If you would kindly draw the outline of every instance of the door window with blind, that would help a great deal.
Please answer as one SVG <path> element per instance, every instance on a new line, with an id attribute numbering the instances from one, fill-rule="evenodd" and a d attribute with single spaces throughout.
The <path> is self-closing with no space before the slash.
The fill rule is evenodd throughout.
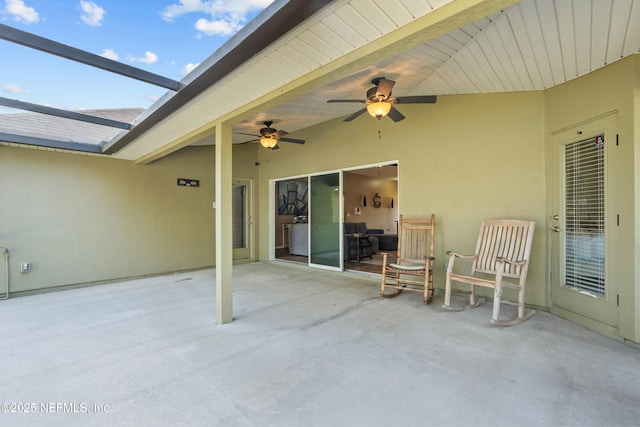
<path id="1" fill-rule="evenodd" d="M 604 134 L 598 136 L 566 145 L 564 149 L 564 205 L 565 218 L 564 273 L 565 285 L 576 290 L 596 296 L 605 296 L 605 181 Z"/>

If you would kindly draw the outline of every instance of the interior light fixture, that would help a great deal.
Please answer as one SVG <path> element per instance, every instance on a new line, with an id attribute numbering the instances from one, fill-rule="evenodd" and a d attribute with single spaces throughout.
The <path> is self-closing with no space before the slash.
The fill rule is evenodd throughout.
<path id="1" fill-rule="evenodd" d="M 380 101 L 378 102 L 373 102 L 368 104 L 366 108 L 369 114 L 373 117 L 380 119 L 388 114 L 391 109 L 391 103 L 384 101 Z"/>
<path id="2" fill-rule="evenodd" d="M 277 145 L 278 141 L 276 138 L 271 137 L 267 136 L 264 136 L 260 138 L 260 143 L 263 147 L 271 149 Z"/>

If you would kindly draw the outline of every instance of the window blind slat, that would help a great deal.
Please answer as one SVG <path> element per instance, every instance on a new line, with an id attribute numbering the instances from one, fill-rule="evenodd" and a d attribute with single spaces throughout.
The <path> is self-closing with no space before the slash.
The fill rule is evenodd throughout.
<path id="1" fill-rule="evenodd" d="M 565 269 L 565 285 L 583 291 L 600 295 L 605 295 L 605 265 L 604 202 L 604 135 L 565 145 L 565 252 L 564 257 Z"/>

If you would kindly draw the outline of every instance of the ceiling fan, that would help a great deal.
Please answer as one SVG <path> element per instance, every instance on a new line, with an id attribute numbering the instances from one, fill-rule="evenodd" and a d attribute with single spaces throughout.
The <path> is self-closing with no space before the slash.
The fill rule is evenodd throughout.
<path id="1" fill-rule="evenodd" d="M 262 146 L 269 149 L 274 150 L 279 149 L 278 143 L 279 141 L 295 143 L 300 144 L 304 144 L 305 140 L 282 137 L 288 133 L 282 130 L 277 130 L 271 127 L 274 121 L 266 121 L 262 123 L 266 126 L 260 129 L 260 135 L 256 135 L 245 133 L 240 133 L 238 134 L 249 135 L 260 138 L 244 142 L 247 143 L 259 141 Z"/>
<path id="2" fill-rule="evenodd" d="M 379 119 L 387 115 L 395 122 L 402 121 L 405 117 L 392 104 L 407 104 L 436 103 L 437 96 L 417 96 L 391 97 L 391 91 L 396 82 L 382 77 L 376 77 L 370 82 L 376 86 L 369 88 L 366 93 L 367 99 L 363 100 L 337 99 L 329 100 L 326 102 L 356 102 L 366 104 L 366 107 L 359 110 L 342 121 L 349 122 L 367 111 L 370 115 Z"/>

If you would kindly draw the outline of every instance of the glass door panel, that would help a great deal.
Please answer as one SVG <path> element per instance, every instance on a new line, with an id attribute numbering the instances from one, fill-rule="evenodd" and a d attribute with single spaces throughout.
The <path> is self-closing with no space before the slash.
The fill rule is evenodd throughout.
<path id="1" fill-rule="evenodd" d="M 310 225 L 310 255 L 309 264 L 328 267 L 334 269 L 341 269 L 341 229 L 340 218 L 342 213 L 340 190 L 340 172 L 330 174 L 311 176 L 310 181 L 309 221 Z"/>
<path id="2" fill-rule="evenodd" d="M 251 242 L 252 230 L 252 224 L 250 196 L 251 181 L 242 179 L 233 179 L 232 194 L 232 224 L 233 260 L 249 259 L 252 258 Z"/>

